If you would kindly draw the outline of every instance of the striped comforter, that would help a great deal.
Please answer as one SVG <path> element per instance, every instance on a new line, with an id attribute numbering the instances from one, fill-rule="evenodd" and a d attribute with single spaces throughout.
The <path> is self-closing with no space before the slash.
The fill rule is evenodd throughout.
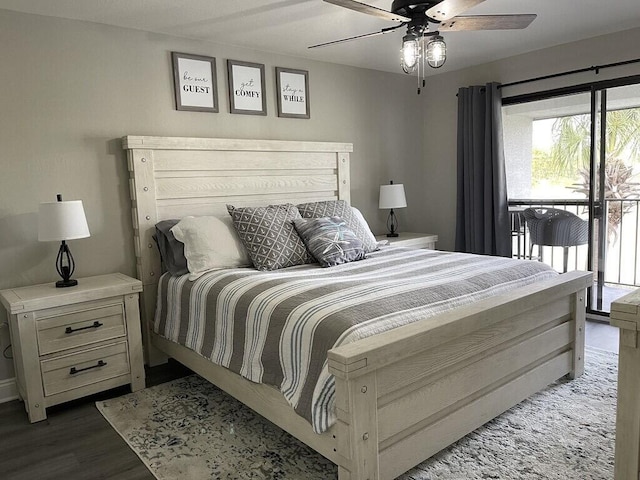
<path id="1" fill-rule="evenodd" d="M 248 268 L 223 269 L 207 273 L 191 283 L 186 275 L 178 277 L 162 276 L 160 283 L 154 329 L 157 334 L 182 345 L 252 381 L 277 386 L 297 412 L 311 422 L 316 432 L 323 432 L 335 422 L 335 383 L 327 368 L 326 352 L 333 347 L 416 321 L 473 301 L 554 276 L 555 272 L 542 263 L 447 252 L 386 247 L 364 260 L 328 268 L 321 268 L 316 264 L 263 272 Z"/>

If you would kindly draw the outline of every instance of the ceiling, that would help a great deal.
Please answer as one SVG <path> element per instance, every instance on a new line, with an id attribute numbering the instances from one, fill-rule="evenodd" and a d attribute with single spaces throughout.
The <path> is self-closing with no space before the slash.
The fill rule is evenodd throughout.
<path id="1" fill-rule="evenodd" d="M 80 20 L 172 35 L 335 63 L 399 73 L 399 51 L 404 28 L 378 36 L 310 50 L 307 46 L 376 31 L 396 24 L 378 18 L 342 8 L 319 0 L 0 0 L 0 9 Z M 427 74 L 464 68 L 551 46 L 623 30 L 640 27 L 640 8 L 637 0 L 488 0 L 464 13 L 470 14 L 503 14 L 534 13 L 539 16 L 526 30 L 504 31 L 449 32 L 445 34 L 448 56 L 445 66 L 437 70 L 429 70 Z M 371 5 L 388 10 L 392 0 L 362 0 Z"/>

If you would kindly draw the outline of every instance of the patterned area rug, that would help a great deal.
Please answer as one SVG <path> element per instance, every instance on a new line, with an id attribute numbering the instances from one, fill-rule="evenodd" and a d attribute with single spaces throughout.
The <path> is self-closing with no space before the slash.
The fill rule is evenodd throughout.
<path id="1" fill-rule="evenodd" d="M 159 480 L 187 479 L 337 479 L 337 468 L 330 462 L 198 376 L 191 376 L 95 404 L 99 410 Z M 399 477 L 403 480 L 522 479 L 602 480 L 613 478 L 617 355 L 592 349 L 587 349 L 585 374 L 577 380 L 560 380 Z"/>

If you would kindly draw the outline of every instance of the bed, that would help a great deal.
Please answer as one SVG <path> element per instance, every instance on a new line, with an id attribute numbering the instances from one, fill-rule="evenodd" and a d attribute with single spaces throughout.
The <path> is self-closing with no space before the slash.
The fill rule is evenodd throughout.
<path id="1" fill-rule="evenodd" d="M 152 329 L 161 268 L 159 255 L 152 238 L 157 221 L 193 215 L 223 215 L 227 205 L 262 205 L 287 202 L 299 203 L 350 198 L 349 160 L 353 145 L 345 143 L 167 137 L 124 136 L 123 148 L 127 151 L 137 272 L 144 285 L 141 308 L 147 363 L 158 363 L 168 356 L 179 361 L 337 464 L 340 479 L 392 479 L 564 375 L 577 376 L 583 373 L 585 289 L 591 282 L 590 273 L 570 272 L 438 314 L 398 328 L 331 349 L 327 354 L 329 370 L 335 379 L 337 422 L 321 435 L 314 432 L 309 422 L 297 414 L 275 387 L 254 383 L 155 333 Z"/>

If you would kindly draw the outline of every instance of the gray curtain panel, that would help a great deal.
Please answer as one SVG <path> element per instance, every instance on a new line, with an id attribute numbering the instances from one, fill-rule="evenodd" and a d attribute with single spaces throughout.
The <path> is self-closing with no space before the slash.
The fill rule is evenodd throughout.
<path id="1" fill-rule="evenodd" d="M 457 195 L 456 250 L 462 252 L 510 257 L 512 253 L 507 197 L 501 113 L 501 93 L 496 82 L 481 86 L 473 86 L 459 89 L 458 96 L 457 166 Z"/>

